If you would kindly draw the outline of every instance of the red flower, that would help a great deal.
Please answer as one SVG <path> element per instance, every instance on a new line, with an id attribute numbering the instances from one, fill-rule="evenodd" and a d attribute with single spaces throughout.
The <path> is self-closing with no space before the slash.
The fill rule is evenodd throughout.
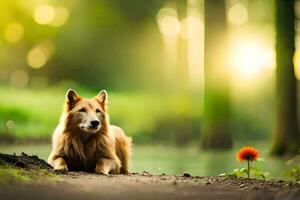
<path id="1" fill-rule="evenodd" d="M 258 150 L 252 147 L 248 146 L 247 146 L 245 147 L 244 147 L 237 152 L 236 157 L 238 161 L 243 161 L 245 160 L 254 161 L 258 159 L 259 154 Z"/>

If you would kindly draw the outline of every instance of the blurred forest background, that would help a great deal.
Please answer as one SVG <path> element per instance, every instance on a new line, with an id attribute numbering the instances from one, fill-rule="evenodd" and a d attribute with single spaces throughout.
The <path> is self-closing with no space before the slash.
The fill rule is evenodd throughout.
<path id="1" fill-rule="evenodd" d="M 205 148 L 230 148 L 234 145 L 259 143 L 268 144 L 267 150 L 271 149 L 271 141 L 273 141 L 272 152 L 276 154 L 295 153 L 299 148 L 299 139 L 296 92 L 296 85 L 300 77 L 300 57 L 298 25 L 300 16 L 300 2 L 288 0 L 113 0 L 0 0 L 0 133 L 2 142 L 29 141 L 45 141 L 49 143 L 53 131 L 58 122 L 67 89 L 74 88 L 82 96 L 91 97 L 97 94 L 100 89 L 108 90 L 111 123 L 120 125 L 134 140 L 134 144 L 167 144 L 186 145 L 196 144 Z"/>

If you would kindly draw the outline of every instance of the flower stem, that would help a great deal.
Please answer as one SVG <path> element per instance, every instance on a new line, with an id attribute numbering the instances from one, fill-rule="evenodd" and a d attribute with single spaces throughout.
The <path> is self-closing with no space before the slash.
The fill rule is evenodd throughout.
<path id="1" fill-rule="evenodd" d="M 249 180 L 250 174 L 250 160 L 249 159 L 247 160 L 248 164 L 248 168 L 247 172 L 248 178 Z"/>

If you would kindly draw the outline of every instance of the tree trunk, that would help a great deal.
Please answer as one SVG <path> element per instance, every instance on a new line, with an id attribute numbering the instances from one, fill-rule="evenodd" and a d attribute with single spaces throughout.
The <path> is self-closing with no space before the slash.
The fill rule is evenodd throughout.
<path id="1" fill-rule="evenodd" d="M 225 2 L 224 0 L 205 0 L 205 69 L 205 80 L 204 103 L 204 110 L 202 138 L 202 148 L 230 148 L 232 145 L 232 141 L 230 135 L 230 111 L 229 88 L 229 82 L 228 75 L 226 50 L 227 44 L 226 17 Z"/>
<path id="2" fill-rule="evenodd" d="M 276 90 L 277 94 L 276 111 L 276 125 L 271 153 L 278 155 L 282 155 L 288 153 L 295 153 L 298 151 L 300 142 L 297 120 L 297 99 L 296 80 L 294 70 L 293 58 L 295 50 L 295 21 L 294 0 L 276 0 L 276 33 L 277 31 L 276 40 L 276 60 L 277 64 L 276 77 Z"/>

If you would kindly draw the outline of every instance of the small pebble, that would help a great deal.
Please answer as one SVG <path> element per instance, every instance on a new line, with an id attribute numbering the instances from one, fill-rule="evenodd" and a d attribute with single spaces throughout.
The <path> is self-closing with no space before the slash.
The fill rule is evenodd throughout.
<path id="1" fill-rule="evenodd" d="M 185 172 L 184 172 L 182 176 L 185 177 L 191 177 L 191 175 L 189 173 Z"/>
<path id="2" fill-rule="evenodd" d="M 27 156 L 27 154 L 23 152 L 22 151 L 21 156 Z"/>
<path id="3" fill-rule="evenodd" d="M 286 186 L 292 186 L 293 184 L 294 183 L 290 182 L 286 184 L 284 185 Z"/>

